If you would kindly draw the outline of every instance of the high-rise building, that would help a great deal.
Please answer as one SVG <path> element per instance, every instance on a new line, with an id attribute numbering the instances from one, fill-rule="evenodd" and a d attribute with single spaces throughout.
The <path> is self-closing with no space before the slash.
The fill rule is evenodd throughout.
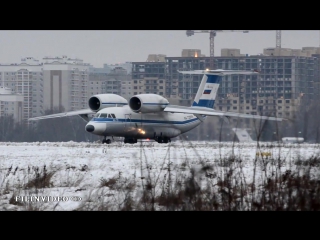
<path id="1" fill-rule="evenodd" d="M 43 81 L 44 101 L 44 110 L 71 111 L 87 108 L 88 104 L 88 92 L 87 94 L 89 75 L 89 64 L 83 62 L 83 60 L 77 58 L 73 59 L 66 56 L 60 57 L 47 57 L 43 58 L 43 75 L 44 83 Z"/>
<path id="2" fill-rule="evenodd" d="M 245 70 L 260 69 L 260 75 L 237 75 L 224 77 L 218 92 L 216 108 L 220 110 L 229 111 L 229 110 L 243 113 L 275 116 L 289 118 L 294 117 L 302 101 L 309 102 L 318 98 L 319 88 L 317 84 L 320 80 L 319 75 L 320 58 L 315 55 L 311 57 L 301 56 L 275 56 L 255 55 L 257 56 L 235 57 L 215 57 L 216 67 L 227 70 Z"/>
<path id="3" fill-rule="evenodd" d="M 172 98 L 178 98 L 181 105 L 188 105 L 190 106 L 196 94 L 202 78 L 202 75 L 184 75 L 179 73 L 178 70 L 188 71 L 191 70 L 199 70 L 208 68 L 210 64 L 210 59 L 207 57 L 167 57 L 165 64 L 166 91 L 166 96 Z"/>
<path id="4" fill-rule="evenodd" d="M 15 94 L 10 90 L 12 89 L 0 87 L 0 117 L 12 115 L 15 122 L 21 122 L 23 117 L 22 113 L 23 113 L 22 109 L 23 103 L 23 95 L 19 94 Z"/>
<path id="5" fill-rule="evenodd" d="M 317 53 L 317 49 L 304 48 L 297 57 L 298 51 L 282 51 L 282 55 L 276 56 L 270 54 L 271 50 L 266 51 L 269 55 L 261 55 L 249 56 L 241 53 L 235 49 L 223 49 L 223 56 L 214 58 L 215 65 L 217 69 L 231 70 L 247 70 L 260 69 L 260 75 L 234 75 L 224 77 L 219 88 L 215 106 L 216 109 L 226 111 L 232 111 L 251 114 L 276 115 L 280 117 L 294 117 L 295 113 L 300 105 L 301 101 L 310 101 L 315 98 L 319 97 L 319 78 L 320 60 L 319 55 L 310 53 Z M 199 70 L 209 68 L 209 57 L 167 57 L 165 70 L 166 74 L 166 96 L 175 96 L 178 94 L 180 104 L 187 105 L 191 105 L 196 93 L 202 77 L 201 75 L 183 75 L 176 72 L 179 70 Z M 302 54 L 311 54 L 311 56 L 299 56 Z"/>
<path id="6" fill-rule="evenodd" d="M 131 75 L 127 73 L 127 70 L 121 67 L 116 67 L 107 72 L 99 72 L 94 69 L 94 68 L 90 70 L 88 86 L 88 98 L 92 96 L 92 95 L 108 93 L 117 94 L 126 97 L 127 93 L 127 90 L 131 90 L 129 88 L 129 83 L 131 83 Z"/>
<path id="7" fill-rule="evenodd" d="M 293 118 L 298 110 L 302 102 L 308 103 L 317 99 L 320 100 L 320 61 L 319 48 L 315 48 L 307 47 L 300 50 L 285 49 L 281 50 L 277 49 L 265 49 L 264 54 L 256 55 L 241 54 L 239 49 L 222 49 L 221 57 L 214 57 L 214 65 L 217 69 L 232 70 L 248 70 L 259 69 L 260 75 L 237 75 L 225 76 L 222 81 L 219 88 L 215 104 L 215 109 L 225 111 L 230 111 L 251 114 L 283 117 L 286 118 Z M 181 52 L 186 57 L 165 57 L 165 62 L 133 62 L 132 75 L 134 94 L 149 92 L 150 86 L 150 80 L 157 80 L 153 87 L 156 89 L 161 86 L 157 82 L 161 79 L 165 79 L 165 90 L 163 96 L 170 100 L 170 103 L 191 106 L 199 87 L 203 75 L 196 75 L 180 74 L 178 70 L 188 71 L 189 70 L 203 70 L 209 68 L 210 64 L 210 57 L 204 57 L 200 52 L 195 49 L 188 50 Z M 212 132 L 212 121 L 206 121 L 203 127 L 199 128 L 200 134 Z M 154 92 L 159 94 L 159 90 Z"/>
<path id="8" fill-rule="evenodd" d="M 13 93 L 18 94 L 23 96 L 22 111 L 22 120 L 27 121 L 28 118 L 35 117 L 43 114 L 43 78 L 42 73 L 43 65 L 37 60 L 32 57 L 21 58 L 21 63 L 7 64 L 0 64 L 0 86 L 11 89 Z"/>
<path id="9" fill-rule="evenodd" d="M 163 96 L 166 94 L 165 90 L 166 86 L 165 77 L 165 62 L 134 62 L 132 66 L 132 83 L 131 88 L 132 92 L 132 96 L 137 94 L 150 93 L 157 94 Z"/>
<path id="10" fill-rule="evenodd" d="M 103 89 L 103 93 L 111 93 L 121 95 L 123 94 L 122 89 L 122 82 L 127 82 L 132 79 L 130 74 L 128 74 L 127 70 L 122 67 L 115 67 L 115 68 L 111 70 L 111 71 L 107 76 L 107 78 Z"/>

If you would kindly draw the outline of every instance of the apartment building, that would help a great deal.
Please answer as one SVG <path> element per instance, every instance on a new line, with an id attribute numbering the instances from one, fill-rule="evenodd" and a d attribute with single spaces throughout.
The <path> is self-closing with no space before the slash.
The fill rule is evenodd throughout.
<path id="1" fill-rule="evenodd" d="M 43 114 L 43 73 L 42 75 L 43 64 L 38 61 L 32 57 L 25 57 L 27 58 L 22 58 L 20 63 L 0 64 L 0 87 L 7 88 L 11 89 L 12 93 L 23 96 L 22 107 L 22 113 L 21 120 L 27 122 L 28 118 L 39 116 Z M 20 120 L 20 115 L 15 114 L 15 116 L 19 116 L 17 120 Z M 14 110 L 14 112 L 19 112 L 19 110 Z M 14 107 L 19 105 L 14 104 L 13 108 Z"/>
<path id="2" fill-rule="evenodd" d="M 302 101 L 309 102 L 318 98 L 319 92 L 319 58 L 315 54 L 311 57 L 299 56 L 265 56 L 229 57 L 218 57 L 215 59 L 217 68 L 229 70 L 241 70 L 260 69 L 260 74 L 243 76 L 239 75 L 224 77 L 218 92 L 216 109 L 226 111 L 235 111 L 243 113 L 268 115 L 289 118 L 293 118 Z"/>
<path id="3" fill-rule="evenodd" d="M 163 96 L 167 95 L 166 94 L 165 67 L 165 62 L 133 62 L 132 69 L 132 83 L 131 85 L 132 95 L 140 94 L 145 93 L 150 93 L 157 94 Z"/>
<path id="4" fill-rule="evenodd" d="M 319 61 L 318 48 L 303 48 L 300 52 L 287 50 L 276 56 L 272 55 L 270 49 L 266 50 L 264 55 L 249 56 L 246 54 L 240 54 L 240 50 L 232 49 L 222 49 L 221 53 L 222 57 L 215 57 L 214 62 L 217 69 L 234 70 L 245 70 L 260 69 L 260 75 L 239 75 L 225 76 L 219 87 L 215 108 L 224 111 L 234 111 L 244 113 L 269 115 L 283 117 L 294 117 L 295 113 L 300 105 L 301 101 L 310 101 L 319 97 Z M 209 57 L 167 57 L 165 70 L 166 74 L 166 96 L 178 96 L 180 104 L 185 105 L 191 105 L 199 86 L 202 76 L 200 75 L 183 75 L 176 72 L 179 70 L 192 70 L 209 68 Z"/>
<path id="5" fill-rule="evenodd" d="M 0 117 L 3 117 L 12 115 L 15 122 L 21 122 L 23 119 L 23 102 L 24 98 L 23 95 L 19 94 L 14 94 L 10 88 L 8 88 L 0 87 Z"/>
<path id="6" fill-rule="evenodd" d="M 96 94 L 111 93 L 120 95 L 124 97 L 127 95 L 127 90 L 131 90 L 129 88 L 129 83 L 131 83 L 131 75 L 127 73 L 127 70 L 121 67 L 116 67 L 107 72 L 103 72 L 91 71 L 89 75 L 88 92 L 88 98 Z M 130 94 L 131 96 L 131 91 Z"/>
<path id="7" fill-rule="evenodd" d="M 215 105 L 215 109 L 242 113 L 293 118 L 302 102 L 306 103 L 320 99 L 320 61 L 319 48 L 305 47 L 300 50 L 294 49 L 273 49 L 269 48 L 264 50 L 264 54 L 256 55 L 241 54 L 239 49 L 221 49 L 221 57 L 214 57 L 214 64 L 217 69 L 234 70 L 247 70 L 260 69 L 260 75 L 237 75 L 225 76 L 219 87 Z M 210 58 L 202 55 L 200 50 L 196 49 L 183 49 L 181 57 L 165 57 L 164 62 L 151 61 L 143 62 L 133 62 L 132 75 L 134 94 L 147 92 L 159 94 L 169 99 L 172 104 L 178 104 L 187 106 L 191 105 L 194 99 L 201 81 L 203 75 L 188 75 L 179 74 L 177 70 L 198 70 L 210 68 Z M 217 124 L 217 118 L 211 118 L 204 126 L 195 131 L 203 133 L 209 133 L 212 129 L 213 124 Z M 164 87 L 165 91 L 160 93 L 160 79 L 164 79 Z"/>
<path id="8" fill-rule="evenodd" d="M 90 65 L 77 58 L 68 58 L 66 55 L 61 57 L 43 57 L 43 81 L 44 103 L 44 110 L 67 111 L 79 110 L 88 107 L 88 92 L 89 70 Z"/>

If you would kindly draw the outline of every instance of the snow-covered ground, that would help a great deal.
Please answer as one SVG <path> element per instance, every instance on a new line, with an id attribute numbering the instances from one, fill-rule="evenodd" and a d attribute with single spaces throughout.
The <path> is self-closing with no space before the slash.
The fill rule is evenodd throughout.
<path id="1" fill-rule="evenodd" d="M 204 166 L 211 166 L 205 176 L 223 176 L 226 167 L 235 166 L 231 159 L 242 159 L 236 162 L 237 166 L 233 169 L 242 173 L 243 177 L 247 182 L 262 181 L 266 177 L 265 173 L 271 174 L 278 169 L 282 172 L 294 169 L 298 160 L 303 161 L 311 157 L 320 155 L 320 144 L 277 144 L 271 148 L 269 143 L 260 143 L 259 147 L 254 143 L 239 143 L 187 141 L 176 141 L 169 144 L 159 144 L 155 142 L 143 142 L 131 145 L 118 142 L 107 145 L 96 143 L 56 142 L 58 143 L 47 142 L 24 143 L 0 142 L 0 210 L 70 210 L 86 210 L 85 206 L 90 202 L 104 199 L 101 203 L 115 201 L 121 202 L 125 194 L 118 191 L 113 187 L 110 180 L 122 179 L 122 183 L 133 181 L 136 185 L 135 197 L 139 196 L 139 192 L 148 182 L 152 181 L 155 196 L 160 194 L 163 185 L 161 181 L 170 175 L 171 179 L 178 179 L 187 178 L 193 172 L 202 171 Z M 64 197 L 64 200 L 44 202 L 30 196 L 47 197 Z M 42 186 L 35 184 L 35 179 L 50 175 L 49 182 Z M 320 174 L 316 167 L 312 173 L 316 178 Z M 113 210 L 109 203 L 109 209 Z"/>

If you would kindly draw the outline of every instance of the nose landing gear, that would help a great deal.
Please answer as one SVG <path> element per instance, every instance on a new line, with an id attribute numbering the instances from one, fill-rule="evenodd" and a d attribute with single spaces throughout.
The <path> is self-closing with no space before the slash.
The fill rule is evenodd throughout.
<path id="1" fill-rule="evenodd" d="M 111 142 L 111 140 L 110 139 L 106 139 L 106 137 L 104 137 L 103 141 L 102 139 L 102 144 L 110 144 Z"/>

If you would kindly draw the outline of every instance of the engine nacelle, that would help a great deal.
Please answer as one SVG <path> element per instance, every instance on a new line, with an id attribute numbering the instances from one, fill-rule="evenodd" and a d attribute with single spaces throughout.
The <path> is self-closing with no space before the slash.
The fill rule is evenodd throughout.
<path id="1" fill-rule="evenodd" d="M 128 103 L 128 101 L 124 98 L 116 94 L 99 94 L 90 97 L 88 103 L 89 107 L 91 110 L 96 112 L 104 108 L 110 107 L 118 105 L 127 105 Z"/>
<path id="2" fill-rule="evenodd" d="M 132 111 L 136 112 L 147 113 L 151 113 L 163 111 L 164 109 L 169 103 L 167 99 L 159 95 L 155 94 L 140 94 L 134 96 L 130 98 L 129 103 L 129 107 L 130 107 Z"/>

